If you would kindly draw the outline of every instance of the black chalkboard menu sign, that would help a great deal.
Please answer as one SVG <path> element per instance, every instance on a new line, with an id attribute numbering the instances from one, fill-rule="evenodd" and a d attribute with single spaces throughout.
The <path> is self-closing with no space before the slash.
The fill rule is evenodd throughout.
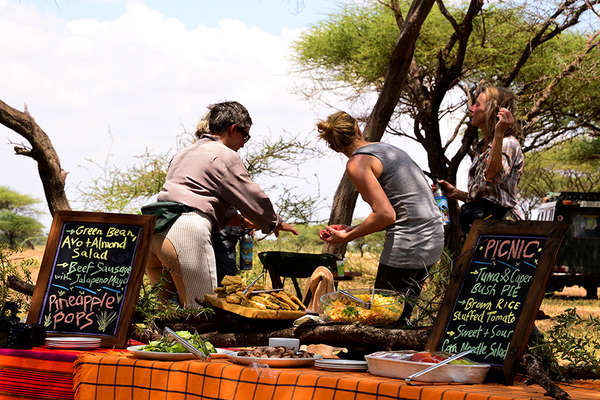
<path id="1" fill-rule="evenodd" d="M 49 335 L 64 336 L 81 335 L 102 338 L 102 345 L 123 347 L 127 339 L 126 335 L 142 281 L 144 264 L 155 217 L 137 215 L 58 211 L 54 218 L 35 289 L 28 322 L 37 322 L 46 328 Z"/>
<path id="2" fill-rule="evenodd" d="M 566 229 L 566 225 L 549 222 L 528 221 L 518 222 L 490 221 L 478 221 L 471 229 L 462 252 L 458 259 L 442 305 L 427 344 L 428 349 L 456 353 L 470 349 L 474 351 L 468 357 L 475 361 L 486 363 L 503 368 L 506 383 L 512 382 L 515 362 L 523 353 L 552 270 L 557 251 Z"/>

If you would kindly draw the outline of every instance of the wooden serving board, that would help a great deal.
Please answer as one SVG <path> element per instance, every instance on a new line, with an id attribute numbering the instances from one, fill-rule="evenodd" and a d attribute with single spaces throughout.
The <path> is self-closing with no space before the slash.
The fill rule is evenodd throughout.
<path id="1" fill-rule="evenodd" d="M 305 315 L 305 311 L 277 310 L 263 310 L 242 306 L 237 304 L 227 303 L 224 298 L 220 298 L 215 294 L 207 294 L 204 299 L 207 302 L 216 307 L 242 316 L 247 318 L 260 319 L 283 320 L 293 320 Z"/>

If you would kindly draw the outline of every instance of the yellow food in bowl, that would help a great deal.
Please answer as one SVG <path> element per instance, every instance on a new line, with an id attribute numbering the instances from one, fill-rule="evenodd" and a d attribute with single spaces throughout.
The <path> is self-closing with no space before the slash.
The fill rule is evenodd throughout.
<path id="1" fill-rule="evenodd" d="M 321 298 L 323 305 L 323 318 L 329 321 L 351 323 L 361 323 L 367 325 L 385 325 L 397 321 L 401 314 L 403 309 L 403 303 L 401 297 L 393 292 L 382 294 L 383 290 L 376 290 L 371 308 L 366 308 L 359 303 L 346 296 L 336 292 L 325 295 Z M 352 295 L 366 303 L 371 302 L 371 297 L 370 290 L 365 290 L 358 289 L 349 291 Z"/>

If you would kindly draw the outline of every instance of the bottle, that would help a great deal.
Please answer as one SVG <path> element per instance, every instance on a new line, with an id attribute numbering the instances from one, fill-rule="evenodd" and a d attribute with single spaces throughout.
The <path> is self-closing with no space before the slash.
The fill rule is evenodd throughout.
<path id="1" fill-rule="evenodd" d="M 449 214 L 449 208 L 447 199 L 442 190 L 439 183 L 435 182 L 435 186 L 434 197 L 437 204 L 439 208 L 442 213 L 442 220 L 444 225 L 448 225 L 450 223 Z"/>
<path id="2" fill-rule="evenodd" d="M 253 239 L 249 231 L 251 230 L 245 229 L 243 234 L 240 239 L 239 244 L 240 255 L 239 260 L 240 270 L 251 270 L 253 262 Z"/>

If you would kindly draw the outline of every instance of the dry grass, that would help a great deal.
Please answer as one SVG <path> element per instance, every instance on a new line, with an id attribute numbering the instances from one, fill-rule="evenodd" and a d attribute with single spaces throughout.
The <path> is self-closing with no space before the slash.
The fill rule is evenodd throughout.
<path id="1" fill-rule="evenodd" d="M 540 308 L 549 318 L 536 321 L 536 325 L 541 331 L 545 332 L 552 328 L 555 324 L 554 319 L 557 315 L 561 314 L 566 310 L 570 308 L 576 308 L 578 315 L 584 318 L 591 316 L 600 318 L 600 299 L 585 299 L 586 292 L 582 287 L 576 286 L 571 287 L 566 287 L 563 291 L 555 293 L 554 296 L 544 298 Z"/>
<path id="2" fill-rule="evenodd" d="M 37 246 L 33 249 L 25 249 L 21 252 L 13 254 L 10 258 L 10 261 L 15 264 L 17 264 L 22 261 L 28 259 L 33 258 L 37 260 L 37 267 L 31 270 L 33 283 L 35 283 L 37 279 L 39 271 L 39 266 L 43 257 L 45 247 L 41 246 Z"/>

